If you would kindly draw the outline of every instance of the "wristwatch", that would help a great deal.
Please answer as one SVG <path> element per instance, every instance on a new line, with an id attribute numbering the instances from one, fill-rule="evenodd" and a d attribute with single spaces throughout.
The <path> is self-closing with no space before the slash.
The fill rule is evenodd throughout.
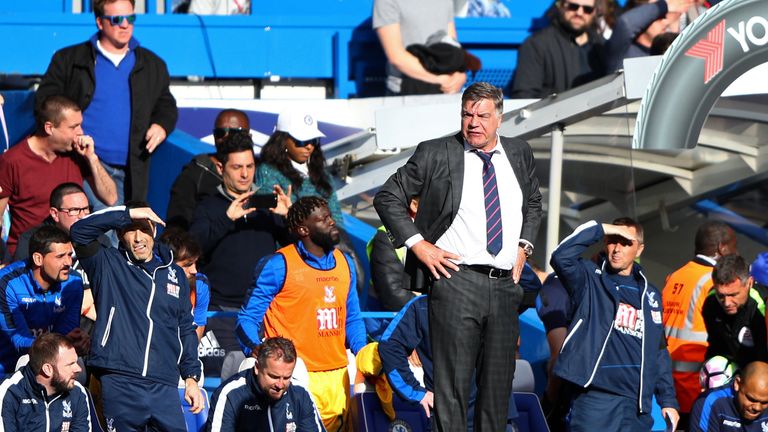
<path id="1" fill-rule="evenodd" d="M 522 248 L 526 256 L 526 258 L 530 257 L 533 253 L 533 246 L 526 242 L 519 242 L 519 247 Z"/>
<path id="2" fill-rule="evenodd" d="M 200 380 L 200 376 L 198 375 L 190 374 L 186 376 L 185 375 L 184 379 L 193 379 L 195 382 L 199 382 Z"/>

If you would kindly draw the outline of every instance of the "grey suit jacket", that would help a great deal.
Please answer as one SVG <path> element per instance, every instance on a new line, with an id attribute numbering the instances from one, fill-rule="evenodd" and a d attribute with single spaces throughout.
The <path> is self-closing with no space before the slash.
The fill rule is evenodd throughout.
<path id="1" fill-rule="evenodd" d="M 453 136 L 440 138 L 419 143 L 412 157 L 388 179 L 374 198 L 374 207 L 390 234 L 390 238 L 396 247 L 401 247 L 407 239 L 419 233 L 429 242 L 434 243 L 445 233 L 457 214 L 461 200 L 464 169 L 464 155 L 463 138 L 460 133 Z M 514 171 L 523 196 L 522 214 L 523 220 L 520 238 L 535 243 L 542 212 L 538 178 L 535 173 L 535 163 L 532 150 L 526 141 L 516 138 L 501 137 L 501 144 Z M 406 259 L 405 272 L 410 281 L 405 285 L 422 292 L 431 282 L 431 275 L 426 267 L 409 251 Z M 420 196 L 419 208 L 415 221 L 411 220 L 407 211 L 409 200 L 415 196 Z"/>

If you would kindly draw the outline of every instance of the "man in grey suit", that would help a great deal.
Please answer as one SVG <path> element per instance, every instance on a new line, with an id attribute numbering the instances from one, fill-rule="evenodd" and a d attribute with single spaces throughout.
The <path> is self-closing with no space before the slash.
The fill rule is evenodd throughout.
<path id="1" fill-rule="evenodd" d="M 474 83 L 462 95 L 461 130 L 459 134 L 420 143 L 412 157 L 383 186 L 374 199 L 374 205 L 396 247 L 408 246 L 405 270 L 412 289 L 428 291 L 434 372 L 434 431 L 466 431 L 466 413 L 472 375 L 475 370 L 478 392 L 475 414 L 475 431 L 482 432 L 505 430 L 508 398 L 512 387 L 515 361 L 515 349 L 519 332 L 517 309 L 522 297 L 522 290 L 518 284 L 525 258 L 531 254 L 541 217 L 541 197 L 532 150 L 524 140 L 497 136 L 502 119 L 503 99 L 501 90 L 487 83 Z M 413 221 L 408 215 L 408 202 L 414 196 L 420 196 L 419 212 Z"/>

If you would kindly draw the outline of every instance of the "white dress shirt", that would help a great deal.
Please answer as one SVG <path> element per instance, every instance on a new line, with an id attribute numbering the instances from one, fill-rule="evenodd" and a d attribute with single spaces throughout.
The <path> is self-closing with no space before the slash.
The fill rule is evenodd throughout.
<path id="1" fill-rule="evenodd" d="M 498 255 L 494 256 L 487 251 L 486 219 L 483 181 L 482 177 L 483 161 L 471 146 L 464 142 L 464 174 L 460 205 L 456 216 L 447 230 L 434 244 L 443 250 L 459 255 L 461 259 L 454 261 L 458 264 L 475 265 L 485 265 L 507 270 L 512 269 L 517 258 L 523 218 L 522 211 L 522 192 L 512 168 L 497 135 L 497 144 L 492 151 L 494 154 L 491 159 L 495 170 L 501 210 L 502 226 L 502 248 Z M 406 246 L 411 247 L 424 238 L 420 233 L 406 240 Z"/>

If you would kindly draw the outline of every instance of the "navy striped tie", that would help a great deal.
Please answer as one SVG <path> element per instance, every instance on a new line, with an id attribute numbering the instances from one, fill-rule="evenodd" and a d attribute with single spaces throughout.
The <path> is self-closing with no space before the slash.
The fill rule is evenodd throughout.
<path id="1" fill-rule="evenodd" d="M 487 251 L 493 255 L 497 255 L 502 247 L 502 228 L 501 211 L 495 171 L 491 158 L 494 153 L 485 153 L 481 151 L 476 151 L 477 155 L 483 160 L 483 185 L 485 200 L 486 223 L 487 243 Z"/>

